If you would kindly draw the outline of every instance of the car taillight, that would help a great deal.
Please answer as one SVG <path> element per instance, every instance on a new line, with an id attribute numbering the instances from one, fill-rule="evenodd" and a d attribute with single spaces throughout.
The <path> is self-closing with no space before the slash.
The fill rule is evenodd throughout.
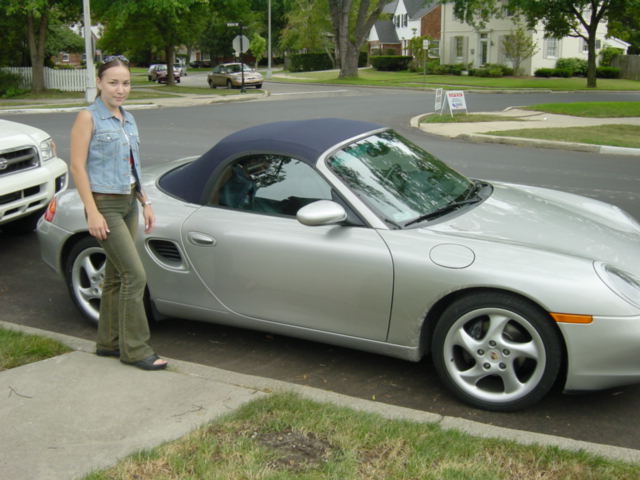
<path id="1" fill-rule="evenodd" d="M 44 214 L 44 220 L 49 221 L 47 222 L 52 222 L 56 212 L 56 207 L 57 203 L 55 195 L 49 203 L 49 204 Z"/>

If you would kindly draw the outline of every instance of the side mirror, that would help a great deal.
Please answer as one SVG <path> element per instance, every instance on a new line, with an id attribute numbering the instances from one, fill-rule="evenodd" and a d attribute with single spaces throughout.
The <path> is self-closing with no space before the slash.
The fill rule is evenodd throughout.
<path id="1" fill-rule="evenodd" d="M 327 200 L 319 200 L 305 206 L 298 211 L 296 217 L 299 222 L 308 226 L 315 226 L 335 224 L 346 220 L 347 214 L 345 210 L 342 206 L 335 202 Z"/>

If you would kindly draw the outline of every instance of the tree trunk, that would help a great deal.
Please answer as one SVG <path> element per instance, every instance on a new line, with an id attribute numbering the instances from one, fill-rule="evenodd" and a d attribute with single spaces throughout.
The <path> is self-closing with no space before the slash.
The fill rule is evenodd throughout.
<path id="1" fill-rule="evenodd" d="M 589 35 L 587 43 L 588 45 L 588 56 L 587 79 L 587 88 L 596 88 L 597 84 L 596 59 L 596 33 L 597 23 L 595 28 L 589 29 L 588 34 Z"/>
<path id="2" fill-rule="evenodd" d="M 173 45 L 169 46 L 165 46 L 165 56 L 167 63 L 167 80 L 166 84 L 172 86 L 176 85 L 174 74 L 175 54 L 175 50 Z"/>
<path id="3" fill-rule="evenodd" d="M 41 16 L 39 22 L 33 17 L 31 13 L 27 17 L 27 36 L 32 68 L 32 79 L 31 92 L 38 93 L 45 91 L 44 72 L 44 53 L 46 36 L 48 24 L 48 18 L 45 14 Z"/>
<path id="4" fill-rule="evenodd" d="M 339 78 L 353 78 L 358 77 L 358 68 L 359 50 L 349 41 L 341 50 L 341 66 L 340 71 Z"/>

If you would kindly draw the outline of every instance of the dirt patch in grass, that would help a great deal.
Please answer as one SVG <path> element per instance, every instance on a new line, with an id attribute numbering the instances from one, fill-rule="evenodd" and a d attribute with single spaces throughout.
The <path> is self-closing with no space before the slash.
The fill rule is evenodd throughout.
<path id="1" fill-rule="evenodd" d="M 295 471 L 301 471 L 310 468 L 316 468 L 327 462 L 332 455 L 334 449 L 329 441 L 311 432 L 306 432 L 289 429 L 279 432 L 272 432 L 256 434 L 255 441 L 260 445 L 274 452 L 278 457 L 271 462 L 269 466 L 278 469 L 284 468 Z"/>

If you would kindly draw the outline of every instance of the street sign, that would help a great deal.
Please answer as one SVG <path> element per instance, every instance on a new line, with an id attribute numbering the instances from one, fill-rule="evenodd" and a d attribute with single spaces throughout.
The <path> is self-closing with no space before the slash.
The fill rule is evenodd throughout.
<path id="1" fill-rule="evenodd" d="M 246 36 L 242 35 L 238 35 L 233 39 L 232 44 L 233 50 L 240 53 L 245 53 L 249 48 L 250 44 L 250 40 Z"/>
<path id="2" fill-rule="evenodd" d="M 429 48 L 429 43 L 430 43 L 428 39 L 423 39 L 423 44 L 422 46 L 423 50 L 428 50 Z"/>

